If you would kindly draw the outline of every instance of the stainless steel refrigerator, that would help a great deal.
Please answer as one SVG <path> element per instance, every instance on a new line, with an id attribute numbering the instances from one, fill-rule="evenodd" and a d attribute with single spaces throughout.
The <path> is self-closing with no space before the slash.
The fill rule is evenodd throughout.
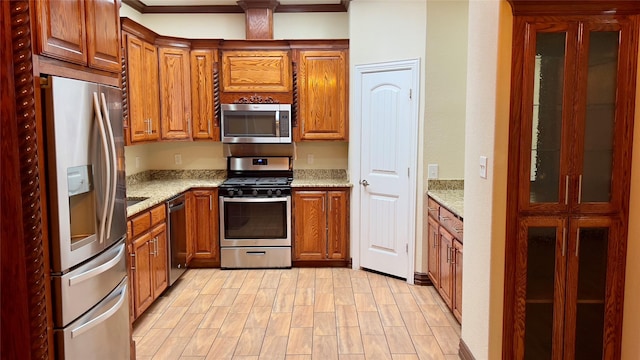
<path id="1" fill-rule="evenodd" d="M 53 76 L 42 79 L 47 168 L 47 186 L 50 234 L 51 264 L 55 346 L 57 359 L 129 359 L 130 341 L 128 288 L 126 262 L 126 199 L 124 161 L 124 142 L 122 122 L 122 94 L 120 89 L 93 83 Z"/>

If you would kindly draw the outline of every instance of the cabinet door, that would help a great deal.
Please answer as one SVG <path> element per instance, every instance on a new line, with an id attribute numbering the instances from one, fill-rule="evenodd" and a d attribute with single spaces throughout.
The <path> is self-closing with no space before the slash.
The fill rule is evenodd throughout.
<path id="1" fill-rule="evenodd" d="M 444 228 L 440 226 L 438 231 L 440 236 L 440 257 L 439 261 L 440 269 L 440 281 L 438 289 L 442 298 L 450 309 L 453 301 L 453 270 L 451 262 L 451 258 L 453 246 L 453 236 Z"/>
<path id="2" fill-rule="evenodd" d="M 348 124 L 347 104 L 348 100 L 347 91 L 347 68 L 346 51 L 334 50 L 317 51 L 300 51 L 299 55 L 298 76 L 299 108 L 298 121 L 300 140 L 347 140 Z"/>
<path id="3" fill-rule="evenodd" d="M 348 191 L 341 191 L 330 191 L 327 193 L 329 208 L 327 213 L 328 241 L 328 259 L 346 259 L 348 254 L 349 232 L 349 197 Z"/>
<path id="4" fill-rule="evenodd" d="M 428 235 L 428 273 L 431 280 L 435 288 L 438 289 L 440 276 L 439 265 L 440 249 L 439 242 L 439 226 L 437 222 L 430 216 L 428 216 L 428 225 L 427 229 Z"/>
<path id="5" fill-rule="evenodd" d="M 88 63 L 90 67 L 98 69 L 117 73 L 121 72 L 120 53 L 120 31 L 119 2 L 116 0 L 95 0 L 85 2 L 86 10 L 86 25 L 87 39 Z"/>
<path id="6" fill-rule="evenodd" d="M 222 92 L 288 92 L 292 90 L 291 73 L 291 65 L 289 51 L 283 50 L 247 50 L 243 51 L 230 50 L 222 52 Z"/>
<path id="7" fill-rule="evenodd" d="M 457 320 L 461 322 L 462 318 L 462 277 L 463 255 L 463 248 L 462 244 L 458 241 L 454 239 L 453 264 L 453 268 L 454 274 L 453 278 L 454 282 L 454 290 L 452 311 Z"/>
<path id="8" fill-rule="evenodd" d="M 293 245 L 294 251 L 294 256 L 296 260 L 324 260 L 327 256 L 327 228 L 325 207 L 326 205 L 326 192 L 322 191 L 294 191 L 294 198 L 295 240 Z"/>
<path id="9" fill-rule="evenodd" d="M 151 304 L 154 300 L 152 280 L 151 257 L 153 253 L 151 242 L 151 233 L 146 233 L 132 241 L 134 259 L 134 269 L 135 275 L 132 280 L 133 284 L 134 304 L 136 318 L 140 316 Z"/>
<path id="10" fill-rule="evenodd" d="M 195 198 L 192 190 L 185 194 L 186 208 L 186 217 L 187 221 L 186 224 L 187 228 L 186 251 L 186 259 L 187 265 L 190 263 L 194 256 L 195 248 L 194 244 L 195 240 L 196 213 L 195 208 Z"/>
<path id="11" fill-rule="evenodd" d="M 564 345 L 565 359 L 606 359 L 615 358 L 615 343 L 607 334 L 618 326 L 620 319 L 611 310 L 620 306 L 619 301 L 622 295 L 614 285 L 614 280 L 619 273 L 618 268 L 619 261 L 617 235 L 617 225 L 611 218 L 601 217 L 571 219 L 567 249 L 567 276 Z"/>
<path id="12" fill-rule="evenodd" d="M 152 247 L 153 256 L 151 256 L 154 300 L 168 287 L 168 270 L 169 272 L 168 246 L 166 230 L 166 223 L 162 223 L 151 230 L 152 243 L 153 249 Z"/>
<path id="13" fill-rule="evenodd" d="M 192 190 L 194 197 L 195 218 L 194 233 L 193 231 L 195 249 L 194 258 L 199 259 L 206 259 L 219 260 L 218 225 L 217 209 L 218 205 L 217 190 Z"/>
<path id="14" fill-rule="evenodd" d="M 567 242 L 567 221 L 561 217 L 527 217 L 520 221 L 518 236 L 518 251 L 515 261 L 516 303 L 514 321 L 514 329 L 515 359 L 562 359 L 566 280 L 566 258 L 570 253 Z"/>
<path id="15" fill-rule="evenodd" d="M 192 117 L 192 129 L 193 139 L 200 140 L 220 140 L 219 129 L 215 124 L 213 76 L 214 56 L 214 50 L 191 50 L 191 85 Z"/>
<path id="16" fill-rule="evenodd" d="M 160 102 L 159 61 L 157 48 L 152 44 L 143 41 L 143 59 L 144 69 L 142 69 L 142 84 L 144 90 L 143 94 L 144 113 L 144 117 L 149 123 L 149 131 L 146 137 L 147 140 L 158 140 L 160 137 Z"/>
<path id="17" fill-rule="evenodd" d="M 160 73 L 160 95 L 161 117 L 161 138 L 167 140 L 172 140 L 189 139 L 191 135 L 190 123 L 191 119 L 190 75 L 189 66 L 189 51 L 184 49 L 175 48 L 161 47 L 159 51 Z"/>
<path id="18" fill-rule="evenodd" d="M 66 61 L 82 65 L 87 65 L 86 33 L 85 22 L 85 1 L 81 0 L 69 0 L 65 1 L 36 1 L 38 33 L 38 49 L 40 54 Z"/>

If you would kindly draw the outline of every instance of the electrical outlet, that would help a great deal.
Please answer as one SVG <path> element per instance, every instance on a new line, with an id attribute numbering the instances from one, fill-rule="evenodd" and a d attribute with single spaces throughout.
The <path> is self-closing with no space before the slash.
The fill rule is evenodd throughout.
<path id="1" fill-rule="evenodd" d="M 307 157 L 307 164 L 313 164 L 314 162 L 314 154 L 308 154 Z"/>
<path id="2" fill-rule="evenodd" d="M 484 179 L 488 178 L 487 177 L 487 166 L 488 160 L 486 156 L 480 156 L 479 163 L 480 167 L 479 172 L 480 177 Z"/>
<path id="3" fill-rule="evenodd" d="M 135 158 L 135 167 L 137 170 L 140 166 L 140 158 L 141 157 L 137 156 Z"/>
<path id="4" fill-rule="evenodd" d="M 175 164 L 178 165 L 182 163 L 182 161 L 181 154 L 174 154 L 174 156 Z"/>
<path id="5" fill-rule="evenodd" d="M 437 179 L 438 177 L 438 164 L 428 164 L 428 179 Z"/>

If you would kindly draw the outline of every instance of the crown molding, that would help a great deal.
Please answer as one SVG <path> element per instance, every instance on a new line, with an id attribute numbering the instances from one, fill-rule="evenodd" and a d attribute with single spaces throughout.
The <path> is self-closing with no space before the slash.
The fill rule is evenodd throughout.
<path id="1" fill-rule="evenodd" d="M 241 6 L 237 5 L 217 5 L 195 6 L 149 6 L 140 0 L 122 0 L 123 3 L 131 7 L 135 10 L 143 14 L 193 14 L 208 13 L 231 14 L 244 12 Z M 319 4 L 297 5 L 293 4 L 289 5 L 279 5 L 275 8 L 274 13 L 294 13 L 317 12 L 347 12 L 349 6 L 350 0 L 342 0 L 340 4 Z"/>

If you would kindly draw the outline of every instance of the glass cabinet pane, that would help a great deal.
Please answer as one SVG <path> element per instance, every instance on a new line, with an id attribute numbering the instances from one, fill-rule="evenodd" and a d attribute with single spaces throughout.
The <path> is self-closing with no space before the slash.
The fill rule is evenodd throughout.
<path id="1" fill-rule="evenodd" d="M 534 92 L 533 96 L 531 145 L 530 180 L 530 202 L 535 203 L 559 202 L 559 189 L 562 124 L 563 92 L 566 32 L 558 33 L 537 33 L 534 75 Z"/>
<path id="2" fill-rule="evenodd" d="M 556 227 L 530 227 L 528 231 L 527 246 L 527 275 L 525 341 L 525 359 L 540 359 L 551 358 L 552 351 L 554 287 L 555 271 L 556 245 Z"/>
<path id="3" fill-rule="evenodd" d="M 609 228 L 580 228 L 577 242 L 578 250 L 578 278 L 575 351 L 575 359 L 603 359 L 603 337 L 605 313 L 605 298 L 607 267 L 609 232 Z"/>
<path id="4" fill-rule="evenodd" d="M 585 126 L 581 202 L 609 202 L 611 197 L 611 181 L 613 150 L 615 115 L 619 37 L 619 32 L 614 31 L 589 33 L 589 42 Z"/>

